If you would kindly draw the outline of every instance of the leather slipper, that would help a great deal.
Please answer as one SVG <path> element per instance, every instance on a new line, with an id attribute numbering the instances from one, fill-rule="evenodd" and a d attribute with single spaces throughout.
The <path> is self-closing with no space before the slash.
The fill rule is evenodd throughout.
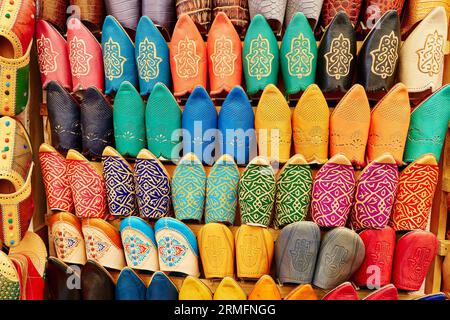
<path id="1" fill-rule="evenodd" d="M 174 283 L 171 281 L 169 277 L 162 272 L 158 271 L 153 274 L 147 288 L 145 300 L 178 300 L 178 290 Z"/>
<path id="2" fill-rule="evenodd" d="M 293 289 L 284 299 L 285 300 L 319 300 L 313 288 L 310 284 L 302 284 Z"/>
<path id="3" fill-rule="evenodd" d="M 21 288 L 19 274 L 11 260 L 4 252 L 0 251 L 0 300 L 20 300 L 21 296 Z"/>
<path id="4" fill-rule="evenodd" d="M 43 277 L 37 270 L 30 257 L 24 254 L 20 253 L 15 253 L 13 254 L 9 253 L 9 257 L 15 266 L 21 279 L 21 300 L 44 300 L 44 292 L 45 282 Z"/>
<path id="5" fill-rule="evenodd" d="M 146 291 L 146 287 L 142 279 L 138 276 L 134 270 L 126 266 L 120 273 L 117 282 L 115 292 L 115 300 L 145 300 Z"/>
<path id="6" fill-rule="evenodd" d="M 261 277 L 256 283 L 254 287 L 248 296 L 248 300 L 281 300 L 281 294 L 278 287 L 272 277 L 266 274 Z"/>
<path id="7" fill-rule="evenodd" d="M 243 289 L 239 285 L 232 277 L 224 277 L 222 281 L 219 284 L 217 288 L 214 293 L 213 300 L 247 300 L 247 296 Z"/>
<path id="8" fill-rule="evenodd" d="M 179 292 L 179 300 L 212 300 L 212 293 L 209 287 L 203 283 L 200 279 L 192 276 L 187 276 L 183 282 Z"/>
<path id="9" fill-rule="evenodd" d="M 268 22 L 276 35 L 280 34 L 283 26 L 284 19 L 287 2 L 287 0 L 248 0 L 249 9 L 251 21 L 256 18 L 257 15 L 262 15 Z"/>
<path id="10" fill-rule="evenodd" d="M 142 0 L 142 8 L 141 12 L 142 16 L 148 16 L 153 22 L 161 31 L 165 38 L 169 40 L 176 22 L 175 0 Z"/>
<path id="11" fill-rule="evenodd" d="M 81 290 L 82 300 L 115 300 L 115 284 L 113 279 L 109 272 L 101 265 L 95 261 L 89 259 L 83 267 L 81 273 Z"/>
<path id="12" fill-rule="evenodd" d="M 319 20 L 323 2 L 323 0 L 288 0 L 287 2 L 285 19 L 284 22 L 286 27 L 290 23 L 292 18 L 297 12 L 301 12 L 305 15 L 309 22 L 313 30 L 315 29 Z"/>
<path id="13" fill-rule="evenodd" d="M 349 282 L 344 282 L 332 290 L 322 297 L 322 300 L 359 300 L 358 295 L 354 286 Z"/>
<path id="14" fill-rule="evenodd" d="M 38 276 L 43 277 L 45 272 L 45 268 L 48 254 L 46 246 L 42 239 L 35 233 L 30 231 L 26 231 L 25 235 L 21 241 L 17 246 L 10 248 L 9 254 L 20 254 L 24 255 L 30 259 L 34 269 L 35 269 L 38 274 Z"/>
<path id="15" fill-rule="evenodd" d="M 81 269 L 69 266 L 61 260 L 55 257 L 49 257 L 46 270 L 46 285 L 48 288 L 49 296 L 50 300 L 81 300 L 81 281 L 80 277 Z"/>
<path id="16" fill-rule="evenodd" d="M 354 27 L 357 24 L 363 1 L 361 0 L 344 1 L 324 0 L 322 10 L 322 24 L 324 27 L 328 26 L 332 19 L 340 12 L 344 12 L 349 18 Z"/>
<path id="17" fill-rule="evenodd" d="M 397 288 L 393 285 L 392 284 L 388 284 L 377 290 L 371 293 L 361 300 L 398 300 L 398 292 Z"/>

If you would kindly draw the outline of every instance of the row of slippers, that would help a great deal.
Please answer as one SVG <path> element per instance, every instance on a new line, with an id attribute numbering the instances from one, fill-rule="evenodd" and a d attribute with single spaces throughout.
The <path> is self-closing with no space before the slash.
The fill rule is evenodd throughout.
<path id="1" fill-rule="evenodd" d="M 85 219 L 81 222 L 72 214 L 63 212 L 54 214 L 49 219 L 51 235 L 58 258 L 68 263 L 83 264 L 88 260 L 93 260 L 105 267 L 121 270 L 126 266 L 136 270 L 173 272 L 194 276 L 200 276 L 199 256 L 204 275 L 208 279 L 234 277 L 236 264 L 236 277 L 244 279 L 256 279 L 270 272 L 274 255 L 277 280 L 281 283 L 312 283 L 316 286 L 325 289 L 330 289 L 352 278 L 359 286 L 369 286 L 373 278 L 371 270 L 378 269 L 376 284 L 385 285 L 391 282 L 398 288 L 403 290 L 414 291 L 419 289 L 437 253 L 438 243 L 436 236 L 429 232 L 417 230 L 405 234 L 396 242 L 395 231 L 389 227 L 379 230 L 366 230 L 358 234 L 349 229 L 341 227 L 330 230 L 321 238 L 320 229 L 315 223 L 306 221 L 293 223 L 283 229 L 275 242 L 270 232 L 264 227 L 241 225 L 234 236 L 229 228 L 219 223 L 209 223 L 203 226 L 195 236 L 189 227 L 180 221 L 170 218 L 161 218 L 155 224 L 154 229 L 143 220 L 137 217 L 128 217 L 120 222 L 120 232 L 110 223 L 100 219 Z"/>
<path id="2" fill-rule="evenodd" d="M 206 164 L 212 164 L 219 154 L 231 154 L 239 164 L 248 163 L 258 148 L 259 154 L 284 163 L 289 159 L 293 139 L 295 152 L 303 154 L 309 163 L 323 163 L 331 156 L 342 153 L 357 167 L 364 166 L 366 158 L 371 161 L 388 151 L 393 155 L 398 165 L 411 162 L 426 153 L 433 153 L 439 160 L 450 117 L 450 85 L 444 86 L 411 111 L 407 88 L 401 83 L 395 85 L 376 105 L 371 111 L 367 96 L 362 86 L 354 85 L 339 102 L 332 113 L 321 90 L 314 83 L 308 87 L 292 112 L 282 93 L 274 85 L 267 85 L 254 113 L 244 90 L 240 87 L 233 88 L 226 98 L 218 114 L 209 95 L 203 87 L 197 87 L 189 96 L 183 112 L 166 86 L 158 82 L 145 105 L 138 93 L 129 82 L 122 83 L 116 97 L 113 108 L 99 91 L 92 87 L 87 89 L 81 104 L 56 82 L 48 84 L 47 107 L 51 128 L 53 145 L 60 152 L 65 153 L 70 149 L 81 150 L 87 158 L 100 158 L 105 147 L 114 145 L 121 156 L 136 157 L 141 149 L 148 147 L 156 157 L 166 159 L 178 159 L 181 148 L 185 154 L 192 151 Z"/>
<path id="3" fill-rule="evenodd" d="M 39 154 L 48 203 L 50 210 L 73 212 L 80 218 L 106 218 L 110 215 L 121 217 L 140 214 L 143 218 L 156 219 L 170 215 L 172 203 L 176 219 L 201 222 L 205 212 L 205 222 L 217 222 L 234 223 L 239 205 L 241 223 L 269 226 L 273 222 L 276 227 L 282 227 L 290 223 L 303 220 L 310 210 L 313 221 L 322 227 L 344 226 L 349 222 L 354 229 L 381 229 L 389 223 L 397 230 L 425 229 L 427 224 L 438 178 L 439 168 L 435 157 L 431 154 L 424 154 L 399 173 L 395 160 L 390 154 L 383 154 L 368 164 L 357 177 L 349 159 L 340 154 L 333 157 L 318 171 L 314 179 L 309 165 L 302 155 L 294 155 L 276 175 L 268 159 L 263 157 L 255 157 L 240 176 L 237 165 L 228 154 L 218 159 L 208 176 L 201 162 L 192 152 L 180 159 L 172 178 L 161 162 L 145 148 L 139 153 L 134 167 L 113 148 L 107 147 L 103 153 L 103 163 L 90 162 L 79 153 L 70 149 L 66 159 L 48 144 L 42 144 Z"/>
<path id="4" fill-rule="evenodd" d="M 388 11 L 379 21 L 365 40 L 357 56 L 355 30 L 344 11 L 338 12 L 328 27 L 318 47 L 306 17 L 301 12 L 295 15 L 287 29 L 280 47 L 269 25 L 262 15 L 255 16 L 251 23 L 242 47 L 240 39 L 231 22 L 223 12 L 218 14 L 209 33 L 206 46 L 192 19 L 187 14 L 179 18 L 169 47 L 149 17 L 142 17 L 138 26 L 135 40 L 136 46 L 117 20 L 111 16 L 106 17 L 103 27 L 101 46 L 79 20 L 72 18 L 69 22 L 67 41 L 48 23 L 42 20 L 37 23 L 37 41 L 41 75 L 44 90 L 50 81 L 57 81 L 68 90 L 79 91 L 92 86 L 109 95 L 116 94 L 122 82 L 127 81 L 140 90 L 141 96 L 148 96 L 159 81 L 172 89 L 176 98 L 184 97 L 198 86 L 206 87 L 209 82 L 211 97 L 223 96 L 236 86 L 242 85 L 242 74 L 244 74 L 247 92 L 252 96 L 260 92 L 269 84 L 277 85 L 279 68 L 282 72 L 286 95 L 293 95 L 304 91 L 310 85 L 316 82 L 325 93 L 341 97 L 352 85 L 355 77 L 372 99 L 380 99 L 396 82 L 398 70 L 398 81 L 403 82 L 411 93 L 421 93 L 420 98 L 442 86 L 445 46 L 447 42 L 447 19 L 444 7 L 436 7 L 414 30 L 401 47 L 399 20 L 396 10 Z M 431 62 L 425 58 L 430 55 L 436 57 Z M 207 75 L 209 69 L 209 81 Z"/>

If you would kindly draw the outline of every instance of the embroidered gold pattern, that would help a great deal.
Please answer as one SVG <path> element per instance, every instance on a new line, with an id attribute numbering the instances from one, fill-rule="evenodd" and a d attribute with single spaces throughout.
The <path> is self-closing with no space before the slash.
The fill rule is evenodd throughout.
<path id="1" fill-rule="evenodd" d="M 430 76 L 430 77 L 440 72 L 444 54 L 444 37 L 435 30 L 434 33 L 427 35 L 424 45 L 424 47 L 416 52 L 418 55 L 418 67 L 419 71 Z"/>
<path id="2" fill-rule="evenodd" d="M 187 35 L 186 35 L 185 39 L 179 41 L 177 45 L 177 54 L 173 57 L 176 64 L 176 70 L 178 77 L 186 79 L 191 78 L 197 76 L 199 71 L 199 62 L 201 58 L 196 52 L 196 44 L 194 40 L 189 39 Z"/>
<path id="3" fill-rule="evenodd" d="M 224 35 L 220 38 L 215 40 L 214 47 L 214 52 L 211 56 L 212 63 L 213 67 L 213 71 L 214 75 L 218 77 L 223 78 L 227 76 L 231 76 L 234 72 L 234 64 L 237 58 L 233 51 L 233 43 L 230 38 L 226 38 Z"/>
<path id="4" fill-rule="evenodd" d="M 147 37 L 139 44 L 139 51 L 137 59 L 138 70 L 140 77 L 146 81 L 149 81 L 158 77 L 159 73 L 159 65 L 162 61 L 161 57 L 157 56 L 157 51 L 155 43 L 150 41 Z"/>
<path id="5" fill-rule="evenodd" d="M 393 31 L 388 35 L 384 35 L 380 40 L 378 48 L 370 52 L 372 59 L 371 72 L 385 79 L 388 77 L 392 76 L 395 70 L 398 57 L 398 52 L 399 40 Z"/>
<path id="6" fill-rule="evenodd" d="M 329 76 L 333 77 L 337 80 L 348 75 L 350 71 L 350 66 L 353 56 L 350 51 L 351 49 L 351 44 L 349 39 L 344 37 L 342 33 L 338 37 L 333 39 L 331 43 L 330 50 L 325 55 L 326 67 L 326 71 Z"/>
<path id="7" fill-rule="evenodd" d="M 111 81 L 116 78 L 120 78 L 123 75 L 124 69 L 123 67 L 127 59 L 121 55 L 121 51 L 120 46 L 117 42 L 113 41 L 111 37 L 105 44 L 103 50 L 103 57 L 104 61 L 105 73 L 106 78 Z"/>
<path id="8" fill-rule="evenodd" d="M 89 73 L 90 69 L 90 61 L 93 57 L 91 54 L 87 53 L 86 46 L 84 40 L 80 40 L 75 36 L 69 43 L 69 57 L 72 75 L 76 77 L 85 76 Z"/>
<path id="9" fill-rule="evenodd" d="M 310 40 L 300 33 L 298 37 L 292 39 L 291 44 L 291 49 L 286 55 L 287 60 L 288 64 L 288 71 L 290 75 L 296 77 L 300 78 L 305 77 L 310 75 L 312 70 L 312 63 L 314 56 L 311 52 Z"/>
<path id="10" fill-rule="evenodd" d="M 53 50 L 52 44 L 49 38 L 47 38 L 43 35 L 41 35 L 41 39 L 37 39 L 37 46 L 38 56 L 40 71 L 42 74 L 47 75 L 48 73 L 55 72 L 57 68 L 56 58 L 59 56 L 59 53 Z"/>
<path id="11" fill-rule="evenodd" d="M 269 42 L 267 38 L 263 38 L 260 33 L 257 38 L 252 40 L 250 44 L 250 48 L 249 52 L 245 57 L 248 64 L 247 69 L 249 76 L 255 77 L 259 80 L 264 77 L 268 77 L 271 73 L 272 69 L 272 63 L 274 56 L 270 51 L 270 46 Z"/>

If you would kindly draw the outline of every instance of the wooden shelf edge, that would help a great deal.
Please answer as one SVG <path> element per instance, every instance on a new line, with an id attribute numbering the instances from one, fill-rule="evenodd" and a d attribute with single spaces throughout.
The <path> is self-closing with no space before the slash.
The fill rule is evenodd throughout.
<path id="1" fill-rule="evenodd" d="M 450 240 L 440 240 L 439 242 L 438 255 L 441 256 L 447 256 L 449 254 L 450 250 Z"/>

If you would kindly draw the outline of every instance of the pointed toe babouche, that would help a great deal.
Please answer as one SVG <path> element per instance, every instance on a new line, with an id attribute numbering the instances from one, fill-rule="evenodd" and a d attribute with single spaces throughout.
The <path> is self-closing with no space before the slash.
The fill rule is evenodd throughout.
<path id="1" fill-rule="evenodd" d="M 147 288 L 146 295 L 146 300 L 178 300 L 178 295 L 179 295 L 177 287 L 175 285 L 165 273 L 158 271 L 153 274 Z"/>
<path id="2" fill-rule="evenodd" d="M 165 217 L 158 220 L 155 224 L 155 236 L 158 247 L 158 251 L 160 270 L 162 271 L 180 273 L 197 277 L 200 276 L 198 259 L 199 253 L 196 237 L 190 229 L 182 222 L 172 218 Z"/>
<path id="3" fill-rule="evenodd" d="M 403 43 L 400 51 L 399 80 L 407 86 L 409 92 L 416 93 L 430 90 L 435 91 L 442 86 L 444 67 L 444 57 L 447 40 L 448 24 L 448 19 L 444 7 L 439 6 L 435 8 L 416 26 Z"/>
<path id="4" fill-rule="evenodd" d="M 265 89 L 268 84 L 272 84 L 276 85 L 278 81 L 279 61 L 279 51 L 276 37 L 270 27 L 266 20 L 263 16 L 258 14 L 252 19 L 244 40 L 243 49 L 243 70 L 246 84 L 246 88 L 249 95 L 253 95 Z"/>
<path id="5" fill-rule="evenodd" d="M 330 157 L 340 153 L 347 157 L 355 167 L 363 167 L 365 162 L 364 158 L 366 149 L 370 126 L 370 108 L 367 96 L 364 89 L 361 85 L 356 84 L 350 89 L 340 101 L 332 113 L 330 119 Z"/>
<path id="6" fill-rule="evenodd" d="M 75 214 L 80 218 L 104 218 L 108 215 L 105 182 L 103 175 L 103 171 L 102 164 L 97 162 L 89 162 L 85 157 L 75 150 L 70 150 L 67 155 L 66 161 L 67 165 L 67 174 L 74 202 L 75 210 Z"/>
<path id="7" fill-rule="evenodd" d="M 391 219 L 391 223 L 395 230 L 411 230 L 420 229 L 425 230 L 428 224 L 437 183 L 439 175 L 439 167 L 433 154 L 425 154 L 417 159 L 406 167 L 400 174 L 398 187 Z"/>
<path id="8" fill-rule="evenodd" d="M 312 173 L 310 167 L 303 156 L 299 154 L 292 157 L 277 174 L 275 208 L 275 214 L 274 223 L 276 227 L 282 227 L 291 223 L 303 220 L 308 212 L 311 197 L 312 179 Z"/>
<path id="9" fill-rule="evenodd" d="M 233 277 L 234 273 L 234 258 L 235 254 L 234 245 L 234 240 L 233 235 L 229 228 L 222 224 L 218 223 L 206 223 L 200 230 L 197 237 L 204 274 L 207 279 L 212 278 L 216 278 Z"/>
<path id="10" fill-rule="evenodd" d="M 319 87 L 315 84 L 311 84 L 302 95 L 297 104 L 292 116 L 293 136 L 295 152 L 304 156 L 307 162 L 312 163 L 323 163 L 327 161 L 328 157 L 329 125 L 329 110 L 327 102 Z"/>
<path id="11" fill-rule="evenodd" d="M 215 292 L 214 293 L 213 300 L 247 300 L 247 296 L 243 289 L 239 285 L 232 277 L 224 277 L 222 281 L 219 284 Z"/>
<path id="12" fill-rule="evenodd" d="M 243 38 L 248 27 L 250 16 L 249 18 L 248 0 L 212 0 L 212 5 L 213 9 L 212 13 L 214 18 L 221 12 L 225 13 L 231 21 L 239 35 L 239 36 Z"/>
<path id="13" fill-rule="evenodd" d="M 382 287 L 373 292 L 366 296 L 363 300 L 398 300 L 398 291 L 396 287 L 392 284 L 388 284 L 388 285 Z"/>
<path id="14" fill-rule="evenodd" d="M 450 16 L 450 4 L 448 1 L 436 0 L 413 0 L 411 1 L 406 1 L 403 15 L 401 32 L 402 36 L 407 35 L 414 26 L 415 26 L 427 16 L 434 9 L 439 6 L 442 6 L 445 10 L 447 14 L 447 17 Z"/>
<path id="15" fill-rule="evenodd" d="M 223 222 L 231 225 L 234 223 L 236 214 L 238 193 L 238 185 L 240 176 L 238 168 L 232 157 L 228 155 L 222 155 L 216 162 L 212 168 L 208 176 L 206 186 L 205 219 L 205 223 L 216 222 Z"/>
<path id="16" fill-rule="evenodd" d="M 341 154 L 332 157 L 317 173 L 314 179 L 312 190 L 311 209 L 311 213 L 313 221 L 322 227 L 330 228 L 333 227 L 341 227 L 345 226 L 353 204 L 355 188 L 355 172 L 349 160 Z"/>
<path id="17" fill-rule="evenodd" d="M 57 257 L 68 264 L 75 264 L 84 265 L 87 259 L 86 256 L 85 240 L 83 238 L 81 222 L 75 215 L 67 212 L 60 212 L 54 214 L 49 217 L 48 224 L 50 228 L 50 240 L 53 242 Z"/>
<path id="18" fill-rule="evenodd" d="M 169 39 L 172 32 L 177 19 L 176 20 L 175 0 L 142 0 L 142 16 L 148 16 L 158 28 L 159 28 L 166 39 Z"/>
<path id="19" fill-rule="evenodd" d="M 358 20 L 362 5 L 363 0 L 340 1 L 328 0 L 324 0 L 322 8 L 322 26 L 325 27 L 331 22 L 333 18 L 341 12 L 345 13 L 349 18 L 352 24 L 356 27 Z"/>
<path id="20" fill-rule="evenodd" d="M 189 97 L 184 108 L 182 116 L 183 140 L 183 152 L 185 155 L 190 152 L 193 152 L 203 163 L 212 164 L 214 160 L 215 143 L 217 138 L 216 136 L 218 116 L 215 106 L 204 87 L 198 86 L 194 90 Z"/>
<path id="21" fill-rule="evenodd" d="M 322 300 L 358 300 L 358 296 L 357 292 L 355 288 L 351 282 L 344 282 L 328 292 L 325 296 L 322 297 Z"/>
<path id="22" fill-rule="evenodd" d="M 286 27 L 290 23 L 293 17 L 297 12 L 301 12 L 305 15 L 309 22 L 313 30 L 315 29 L 319 20 L 320 15 L 323 3 L 323 0 L 287 0 L 286 13 L 284 22 Z"/>
<path id="23" fill-rule="evenodd" d="M 281 294 L 277 285 L 271 276 L 267 275 L 263 275 L 256 283 L 253 289 L 248 296 L 248 300 L 281 300 Z"/>
<path id="24" fill-rule="evenodd" d="M 78 286 L 69 286 L 66 284 L 71 283 L 69 284 L 77 283 L 81 284 L 80 273 L 80 268 L 71 267 L 59 259 L 55 257 L 49 256 L 46 269 L 46 286 L 48 287 L 49 299 L 52 300 L 81 300 L 81 288 Z"/>
<path id="25" fill-rule="evenodd" d="M 120 273 L 117 281 L 115 293 L 115 300 L 145 300 L 146 292 L 146 287 L 144 283 L 141 278 L 137 275 L 135 271 L 129 267 L 125 267 Z"/>
<path id="26" fill-rule="evenodd" d="M 351 88 L 356 67 L 356 33 L 353 25 L 348 16 L 341 10 L 326 28 L 319 45 L 318 50 L 316 82 L 324 93 L 333 93 L 341 97 L 345 92 Z"/>
<path id="27" fill-rule="evenodd" d="M 232 23 L 225 13 L 219 12 L 215 18 L 208 35 L 207 47 L 210 91 L 211 96 L 218 96 L 222 94 L 230 92 L 233 87 L 241 85 L 242 77 L 242 47 L 240 38 Z"/>
<path id="28" fill-rule="evenodd" d="M 201 35 L 192 19 L 187 15 L 183 15 L 178 18 L 171 40 L 170 47 L 170 65 L 173 83 L 174 97 L 181 97 L 190 93 L 198 86 L 206 87 L 207 77 L 207 53 L 206 46 Z"/>
<path id="29" fill-rule="evenodd" d="M 200 160 L 193 153 L 189 153 L 183 157 L 178 164 L 173 175 L 172 184 L 172 199 L 176 218 L 180 220 L 193 220 L 200 221 L 202 217 L 206 191 L 206 173 Z"/>
<path id="30" fill-rule="evenodd" d="M 268 159 L 263 157 L 256 157 L 248 165 L 242 175 L 239 185 L 239 204 L 242 223 L 263 226 L 268 226 L 270 223 L 275 200 L 275 192 L 276 188 L 275 175 Z"/>
<path id="31" fill-rule="evenodd" d="M 199 30 L 202 35 L 206 35 L 209 29 L 211 21 L 211 1 L 193 1 L 175 0 L 175 6 L 178 19 L 179 20 L 185 15 L 190 17 L 193 21 Z"/>
<path id="32" fill-rule="evenodd" d="M 338 227 L 327 232 L 323 238 L 321 244 L 316 264 L 313 282 L 314 286 L 327 290 L 335 287 L 343 282 L 348 280 L 359 267 L 363 261 L 365 253 L 364 243 L 356 232 L 344 227 Z"/>
<path id="33" fill-rule="evenodd" d="M 438 292 L 440 293 L 437 293 L 425 295 L 419 298 L 414 299 L 416 300 L 429 301 L 443 301 L 448 300 L 446 293 L 442 292 Z"/>
<path id="34" fill-rule="evenodd" d="M 378 95 L 383 95 L 392 88 L 395 83 L 396 79 L 399 60 L 401 42 L 400 33 L 400 22 L 398 14 L 396 10 L 389 10 L 380 18 L 365 39 L 358 54 L 358 81 L 365 89 L 369 98 L 377 98 Z"/>
<path id="35" fill-rule="evenodd" d="M 255 115 L 255 127 L 257 138 L 259 155 L 267 157 L 272 160 L 282 163 L 287 162 L 290 157 L 290 153 L 292 136 L 291 111 L 287 102 L 283 95 L 276 86 L 269 84 L 264 90 L 258 104 Z"/>
<path id="36" fill-rule="evenodd" d="M 168 87 L 171 87 L 169 48 L 164 38 L 159 31 L 150 18 L 146 16 L 142 16 L 137 27 L 136 34 L 135 55 L 136 65 L 138 72 L 138 76 L 140 92 L 141 96 L 146 96 L 150 94 L 157 83 L 161 83 Z"/>
<path id="37" fill-rule="evenodd" d="M 436 158 L 439 161 L 447 130 L 450 117 L 450 85 L 445 85 L 421 103 L 412 111 L 410 123 L 403 160 L 408 163 L 412 162 L 421 156 L 428 153 L 432 153 Z"/>
<path id="38" fill-rule="evenodd" d="M 41 274 L 39 274 L 33 262 L 28 255 L 20 253 L 11 253 L 11 251 L 8 255 L 9 258 L 13 263 L 19 275 L 20 280 L 21 292 L 21 300 L 44 300 L 44 291 L 45 283 L 43 278 Z"/>
<path id="39" fill-rule="evenodd" d="M 158 251 L 153 228 L 142 219 L 137 217 L 129 217 L 121 221 L 120 228 L 120 233 L 124 250 L 126 260 L 128 267 L 135 269 L 147 271 L 159 271 Z"/>
<path id="40" fill-rule="evenodd" d="M 263 16 L 268 22 L 276 35 L 280 34 L 282 29 L 286 10 L 287 0 L 248 0 L 251 22 L 259 15 Z"/>
<path id="41" fill-rule="evenodd" d="M 369 162 L 380 156 L 386 152 L 390 153 L 394 158 L 397 164 L 400 165 L 403 163 L 403 156 L 410 120 L 410 115 L 411 111 L 409 98 L 406 86 L 400 82 L 392 88 L 377 104 L 372 110 L 371 114 L 369 136 L 367 146 L 367 158 Z"/>
<path id="42" fill-rule="evenodd" d="M 236 258 L 237 276 L 239 278 L 257 279 L 266 274 L 269 274 L 274 252 L 274 241 L 272 236 L 266 228 L 255 226 L 241 225 L 235 235 Z"/>
<path id="43" fill-rule="evenodd" d="M 316 260 L 320 245 L 320 229 L 315 223 L 308 221 L 302 221 L 300 222 L 295 222 L 283 228 L 275 244 L 275 251 L 276 273 L 277 280 L 282 284 L 287 283 L 304 284 L 311 283 L 313 279 Z"/>
<path id="44" fill-rule="evenodd" d="M 125 30 L 116 18 L 108 14 L 103 24 L 102 33 L 102 43 L 103 59 L 105 75 L 105 94 L 112 94 L 118 91 L 122 82 L 127 81 L 136 87 L 138 85 L 138 81 L 135 54 L 135 47 L 133 42 Z"/>
<path id="45" fill-rule="evenodd" d="M 170 177 L 164 166 L 151 152 L 146 149 L 142 149 L 137 156 L 134 169 L 134 174 L 136 185 L 136 194 L 140 215 L 144 218 L 157 219 L 161 217 L 168 216 L 170 213 L 171 201 L 171 192 Z"/>
<path id="46" fill-rule="evenodd" d="M 364 229 L 383 229 L 388 223 L 394 203 L 396 190 L 398 185 L 399 174 L 395 159 L 387 153 L 375 159 L 366 166 L 361 172 L 356 182 L 355 199 L 353 209 L 351 216 L 351 223 L 353 228 L 357 230 Z"/>
<path id="47" fill-rule="evenodd" d="M 0 254 L 0 286 L 2 289 L 0 292 L 0 300 L 20 300 L 21 296 L 21 279 L 17 270 L 12 260 L 5 253 L 1 251 Z"/>
<path id="48" fill-rule="evenodd" d="M 136 157 L 140 150 L 146 147 L 145 112 L 145 106 L 138 92 L 130 82 L 124 81 L 126 82 L 122 82 L 114 100 L 113 117 L 115 142 L 117 151 L 123 156 Z"/>
<path id="49" fill-rule="evenodd" d="M 319 300 L 315 291 L 311 285 L 309 284 L 302 284 L 293 289 L 284 299 L 285 300 Z"/>
<path id="50" fill-rule="evenodd" d="M 183 282 L 179 292 L 179 300 L 212 300 L 212 293 L 209 287 L 205 284 L 199 279 L 195 277 L 191 276 L 187 276 Z"/>
<path id="51" fill-rule="evenodd" d="M 316 73 L 317 53 L 317 46 L 313 31 L 307 19 L 304 14 L 299 12 L 294 15 L 285 32 L 280 49 L 280 58 L 281 70 L 287 94 L 294 94 L 305 91 L 308 86 L 314 83 Z"/>
<path id="52" fill-rule="evenodd" d="M 171 160 L 175 160 L 179 158 L 179 154 L 182 134 L 181 130 L 182 120 L 182 113 L 180 107 L 168 87 L 161 83 L 156 83 L 153 88 L 146 105 L 145 115 L 146 131 L 148 147 L 149 151 L 153 153 L 156 157 Z"/>
<path id="53" fill-rule="evenodd" d="M 81 290 L 82 300 L 105 300 L 107 301 L 115 299 L 115 284 L 113 279 L 110 273 L 101 265 L 95 261 L 89 259 L 83 267 L 81 273 Z"/>
<path id="54" fill-rule="evenodd" d="M 254 129 L 254 113 L 247 95 L 242 87 L 235 86 L 227 96 L 221 107 L 218 118 L 218 128 L 222 138 L 219 141 L 221 153 L 231 155 L 239 165 L 247 164 L 256 154 L 256 137 Z"/>

